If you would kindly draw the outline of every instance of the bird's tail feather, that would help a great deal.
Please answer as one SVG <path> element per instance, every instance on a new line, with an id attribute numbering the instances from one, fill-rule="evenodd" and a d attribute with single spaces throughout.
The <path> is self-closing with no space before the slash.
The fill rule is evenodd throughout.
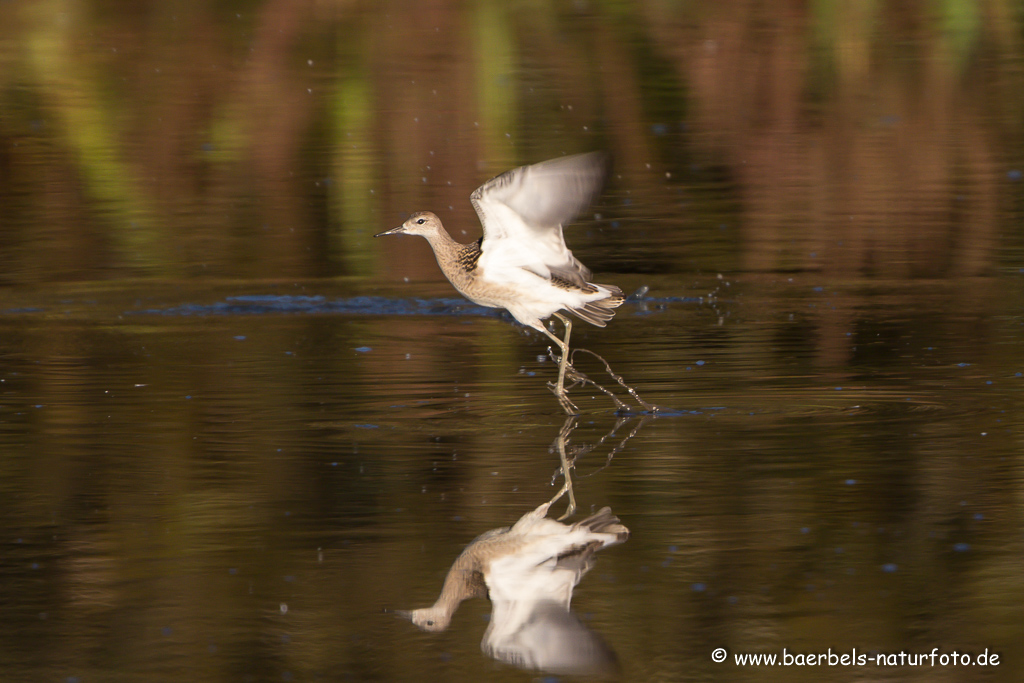
<path id="1" fill-rule="evenodd" d="M 585 303 L 582 307 L 570 309 L 572 313 L 583 320 L 598 327 L 605 327 L 607 322 L 614 316 L 614 309 L 622 304 L 624 299 L 621 289 L 613 285 L 603 285 L 599 284 L 594 286 L 608 291 L 609 295 L 602 299 Z"/>

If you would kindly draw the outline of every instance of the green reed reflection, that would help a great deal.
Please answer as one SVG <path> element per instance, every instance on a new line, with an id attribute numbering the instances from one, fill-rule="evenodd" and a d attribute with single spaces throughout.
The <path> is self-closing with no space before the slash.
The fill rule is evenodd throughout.
<path id="1" fill-rule="evenodd" d="M 91 211 L 100 215 L 105 234 L 113 245 L 119 262 L 129 268 L 142 266 L 162 275 L 168 263 L 158 255 L 166 246 L 159 236 L 160 225 L 155 222 L 143 188 L 136 180 L 133 168 L 124 157 L 126 142 L 117 124 L 122 115 L 102 93 L 102 83 L 106 75 L 82 59 L 77 50 L 78 29 L 88 22 L 79 4 L 53 0 L 31 4 L 31 32 L 23 41 L 43 116 L 51 119 L 56 137 L 50 143 L 66 147 L 73 165 L 72 171 L 80 178 L 80 189 L 91 202 Z"/>
<path id="2" fill-rule="evenodd" d="M 760 270 L 805 269 L 898 277 L 982 274 L 999 265 L 996 247 L 1006 236 L 1019 241 L 1019 223 L 1006 214 L 1019 172 L 1010 162 L 1020 151 L 1024 90 L 1014 66 L 1022 51 L 1020 10 L 1011 0 L 980 4 L 964 0 L 914 5 L 818 1 L 804 12 L 770 3 L 748 5 L 647 2 L 423 4 L 400 0 L 383 5 L 266 3 L 154 13 L 153 22 L 97 2 L 20 1 L 4 31 L 0 135 L 18 146 L 7 154 L 10 178 L 33 178 L 5 197 L 11 281 L 88 279 L 124 273 L 286 277 L 333 274 L 434 277 L 425 258 L 403 254 L 400 272 L 365 239 L 418 206 L 452 206 L 458 220 L 470 216 L 463 197 L 494 171 L 571 151 L 608 147 L 618 159 L 615 191 L 628 201 L 602 209 L 604 218 L 692 231 L 689 245 L 633 234 L 632 248 L 657 253 L 667 269 L 691 268 L 694 261 Z M 717 253 L 722 220 L 740 225 L 726 255 Z M 35 223 L 44 223 L 65 249 L 36 236 Z M 689 210 L 681 213 L 668 198 L 676 195 Z"/>

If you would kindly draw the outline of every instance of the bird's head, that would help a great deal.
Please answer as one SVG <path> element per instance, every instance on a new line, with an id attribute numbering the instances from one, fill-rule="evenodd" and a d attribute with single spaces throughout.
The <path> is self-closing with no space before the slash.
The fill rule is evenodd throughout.
<path id="1" fill-rule="evenodd" d="M 399 616 L 411 620 L 416 626 L 425 631 L 439 632 L 447 629 L 451 620 L 451 615 L 441 609 L 433 607 L 427 607 L 410 611 L 396 610 L 395 613 Z"/>
<path id="2" fill-rule="evenodd" d="M 420 235 L 426 237 L 437 233 L 443 228 L 440 220 L 436 215 L 431 212 L 418 212 L 413 214 L 400 226 L 380 233 L 374 236 L 378 237 L 388 235 L 399 234 Z"/>

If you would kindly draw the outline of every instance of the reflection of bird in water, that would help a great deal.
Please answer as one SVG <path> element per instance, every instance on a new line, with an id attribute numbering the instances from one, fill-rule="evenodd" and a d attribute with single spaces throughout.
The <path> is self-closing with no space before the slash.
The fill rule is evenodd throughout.
<path id="1" fill-rule="evenodd" d="M 571 473 L 578 459 L 592 451 L 614 435 L 631 418 L 620 416 L 613 428 L 594 444 L 570 446 L 569 440 L 577 425 L 575 416 L 568 416 L 550 449 L 559 453 L 560 465 L 554 476 L 561 474 L 564 479 L 563 488 L 551 503 L 568 493 L 569 502 L 566 512 L 560 517 L 559 521 L 572 515 L 576 508 L 573 484 Z M 651 414 L 641 417 L 629 434 L 610 450 L 602 467 L 586 476 L 592 476 L 609 465 L 616 454 L 620 452 L 648 421 L 656 418 L 653 410 Z"/>
<path id="2" fill-rule="evenodd" d="M 578 261 L 564 243 L 562 228 L 590 203 L 601 187 L 606 171 L 606 156 L 600 152 L 564 157 L 510 170 L 490 180 L 471 194 L 471 201 L 484 228 L 484 236 L 474 243 L 460 244 L 451 238 L 437 216 L 430 212 L 416 212 L 400 226 L 376 235 L 408 234 L 426 237 L 442 271 L 454 287 L 466 298 L 483 306 L 507 309 L 517 321 L 546 334 L 560 348 L 559 375 L 553 390 L 565 410 L 572 415 L 579 411 L 568 398 L 565 382 L 569 359 L 570 320 L 558 312 L 567 311 L 596 326 L 604 327 L 624 298 L 618 286 L 590 283 L 591 271 Z M 553 315 L 566 327 L 564 341 L 550 332 L 542 321 Z"/>
<path id="3" fill-rule="evenodd" d="M 492 657 L 521 667 L 558 673 L 599 673 L 615 669 L 615 655 L 598 635 L 586 627 L 569 611 L 573 588 L 591 567 L 593 554 L 602 548 L 624 542 L 630 533 L 607 507 L 573 525 L 566 525 L 546 517 L 548 509 L 560 495 L 526 514 L 512 526 L 488 531 L 473 541 L 456 560 L 447 574 L 440 596 L 433 606 L 402 613 L 423 630 L 445 631 L 460 603 L 467 598 L 488 596 L 492 603 L 492 615 L 481 647 Z"/>

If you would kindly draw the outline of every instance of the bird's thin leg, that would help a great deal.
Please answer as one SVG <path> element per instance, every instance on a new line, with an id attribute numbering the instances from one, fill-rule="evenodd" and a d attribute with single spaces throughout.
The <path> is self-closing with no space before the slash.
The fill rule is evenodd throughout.
<path id="1" fill-rule="evenodd" d="M 564 381 L 567 367 L 569 360 L 569 343 L 572 327 L 571 320 L 557 313 L 552 314 L 563 322 L 565 330 L 565 334 L 562 346 L 562 355 L 559 368 L 558 389 L 564 393 Z"/>
<path id="2" fill-rule="evenodd" d="M 589 384 L 606 395 L 616 404 L 617 412 L 622 413 L 629 413 L 633 412 L 631 408 L 619 399 L 610 391 L 606 388 L 575 368 L 570 360 L 567 370 L 567 376 L 570 372 L 573 383 L 569 388 L 571 388 L 579 384 L 587 385 Z M 588 349 L 577 348 L 572 351 L 570 358 L 572 359 L 577 351 L 582 351 L 589 352 Z"/>
<path id="3" fill-rule="evenodd" d="M 565 513 L 557 518 L 557 521 L 561 521 L 569 517 L 574 513 L 576 506 L 571 479 L 566 472 L 565 481 L 562 487 L 546 505 L 545 510 L 547 509 L 568 493 L 570 500 Z"/>
<path id="4" fill-rule="evenodd" d="M 540 329 L 556 343 L 560 350 L 559 375 L 557 384 L 553 386 L 553 391 L 559 399 L 560 403 L 569 415 L 579 414 L 578 408 L 568 399 L 564 384 L 569 357 L 569 342 L 572 326 L 570 320 L 556 312 L 552 314 L 564 323 L 565 329 L 565 335 L 564 340 L 560 339 L 548 330 L 545 326 L 541 325 Z"/>

